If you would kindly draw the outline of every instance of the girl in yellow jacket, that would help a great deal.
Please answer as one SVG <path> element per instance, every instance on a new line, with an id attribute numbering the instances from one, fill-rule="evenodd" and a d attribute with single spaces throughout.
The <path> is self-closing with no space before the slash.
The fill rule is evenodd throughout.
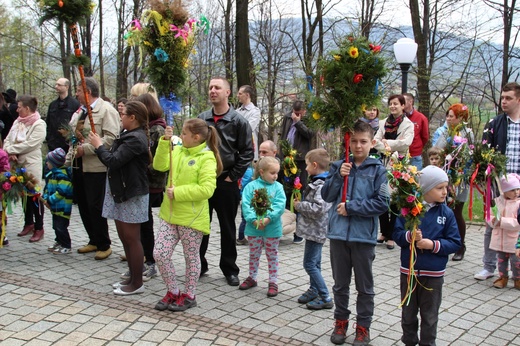
<path id="1" fill-rule="evenodd" d="M 216 187 L 216 179 L 223 169 L 218 149 L 219 145 L 219 137 L 216 129 L 200 119 L 190 119 L 184 122 L 181 137 L 183 146 L 176 146 L 171 150 L 171 139 L 173 132 L 171 127 L 166 127 L 165 134 L 160 140 L 153 163 L 153 168 L 158 171 L 169 171 L 168 184 L 160 210 L 159 216 L 161 220 L 154 247 L 154 257 L 160 272 L 168 290 L 163 299 L 156 304 L 155 309 L 160 310 L 184 311 L 189 308 L 196 307 L 195 292 L 201 269 L 199 251 L 203 235 L 210 233 L 209 205 L 208 200 L 213 194 Z M 171 259 L 176 245 L 180 241 L 182 242 L 186 267 L 185 291 L 181 292 L 177 284 L 175 268 Z"/>

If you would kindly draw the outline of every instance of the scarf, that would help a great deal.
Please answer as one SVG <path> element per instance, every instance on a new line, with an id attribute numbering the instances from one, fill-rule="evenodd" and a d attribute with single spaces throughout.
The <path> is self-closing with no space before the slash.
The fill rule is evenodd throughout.
<path id="1" fill-rule="evenodd" d="M 363 117 L 359 119 L 364 122 L 369 124 L 374 130 L 376 132 L 379 127 L 379 118 L 377 117 L 371 120 L 368 119 L 364 117 Z"/>
<path id="2" fill-rule="evenodd" d="M 387 139 L 394 140 L 397 138 L 398 134 L 397 132 L 399 127 L 403 120 L 403 115 L 399 116 L 398 118 L 394 118 L 392 114 L 386 119 L 384 127 L 385 127 L 385 131 L 384 138 Z"/>
<path id="3" fill-rule="evenodd" d="M 13 143 L 19 143 L 27 141 L 27 133 L 29 129 L 36 121 L 40 119 L 40 115 L 38 111 L 26 117 L 18 117 L 15 121 L 9 133 L 10 133 L 11 139 Z"/>

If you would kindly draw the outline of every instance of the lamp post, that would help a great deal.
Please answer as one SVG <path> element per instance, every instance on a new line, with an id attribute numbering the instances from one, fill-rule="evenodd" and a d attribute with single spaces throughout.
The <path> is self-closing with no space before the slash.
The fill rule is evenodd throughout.
<path id="1" fill-rule="evenodd" d="M 407 86 L 408 72 L 416 55 L 417 50 L 418 46 L 416 42 L 412 39 L 408 38 L 401 38 L 393 45 L 394 53 L 396 60 L 400 66 L 402 73 L 402 93 L 407 93 Z"/>

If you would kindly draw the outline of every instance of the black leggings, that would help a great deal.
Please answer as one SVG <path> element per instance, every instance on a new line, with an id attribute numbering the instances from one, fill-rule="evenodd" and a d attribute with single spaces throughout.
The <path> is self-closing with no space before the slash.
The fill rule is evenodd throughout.
<path id="1" fill-rule="evenodd" d="M 461 239 L 462 244 L 464 245 L 466 232 L 466 225 L 465 220 L 463 216 L 463 210 L 465 202 L 455 202 L 455 204 L 454 213 L 459 232 Z"/>
<path id="2" fill-rule="evenodd" d="M 387 211 L 379 216 L 379 218 L 381 233 L 386 240 L 393 240 L 393 233 L 398 211 L 397 209 L 397 205 L 390 203 L 390 210 Z"/>

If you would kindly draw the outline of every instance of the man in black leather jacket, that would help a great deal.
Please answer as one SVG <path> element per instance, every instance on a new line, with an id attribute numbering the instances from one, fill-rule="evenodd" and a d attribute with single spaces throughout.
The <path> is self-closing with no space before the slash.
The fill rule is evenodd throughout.
<path id="1" fill-rule="evenodd" d="M 216 127 L 221 141 L 219 151 L 223 165 L 223 172 L 217 179 L 217 186 L 213 196 L 209 199 L 210 219 L 214 208 L 217 214 L 221 230 L 221 248 L 220 267 L 229 285 L 234 286 L 239 286 L 239 269 L 236 263 L 237 253 L 235 240 L 236 236 L 236 227 L 235 220 L 240 200 L 238 182 L 253 159 L 254 153 L 251 128 L 247 120 L 238 113 L 228 102 L 231 91 L 229 82 L 224 77 L 216 77 L 210 80 L 209 91 L 209 98 L 213 106 L 211 110 L 201 113 L 198 117 L 205 120 L 207 124 Z M 201 266 L 201 276 L 208 271 L 208 263 L 205 257 L 210 235 L 205 235 L 200 248 Z"/>
<path id="2" fill-rule="evenodd" d="M 55 84 L 55 89 L 58 95 L 58 98 L 50 103 L 48 110 L 46 119 L 47 127 L 47 136 L 46 138 L 49 151 L 52 151 L 60 146 L 66 153 L 68 151 L 69 145 L 67 141 L 58 130 L 64 126 L 67 126 L 70 121 L 72 115 L 79 109 L 80 105 L 79 101 L 71 96 L 69 94 L 70 81 L 65 78 L 59 78 Z"/>

